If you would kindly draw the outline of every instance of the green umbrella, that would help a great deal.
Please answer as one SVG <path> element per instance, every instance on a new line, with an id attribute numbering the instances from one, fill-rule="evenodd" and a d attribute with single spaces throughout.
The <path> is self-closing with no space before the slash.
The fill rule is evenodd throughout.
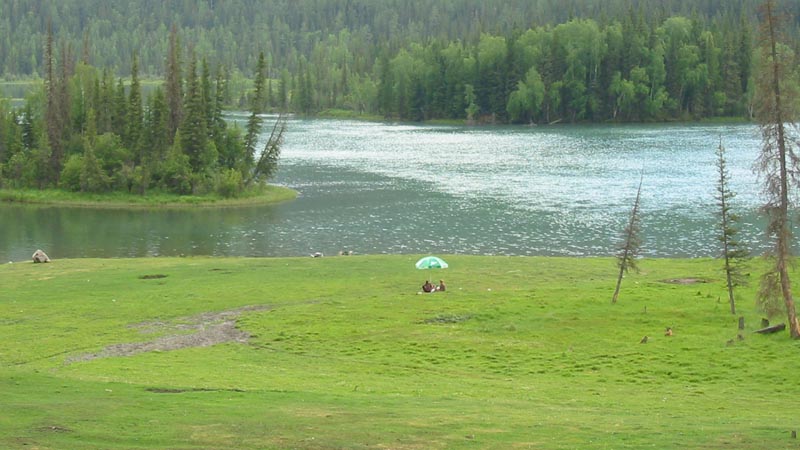
<path id="1" fill-rule="evenodd" d="M 418 269 L 447 268 L 448 264 L 440 258 L 433 256 L 426 256 L 416 262 L 415 267 Z"/>

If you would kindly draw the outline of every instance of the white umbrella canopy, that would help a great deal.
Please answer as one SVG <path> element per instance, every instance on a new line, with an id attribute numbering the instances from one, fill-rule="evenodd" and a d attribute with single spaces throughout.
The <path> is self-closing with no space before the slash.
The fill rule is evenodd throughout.
<path id="1" fill-rule="evenodd" d="M 448 265 L 445 261 L 438 257 L 434 256 L 426 256 L 417 261 L 415 265 L 416 269 L 428 269 L 439 268 L 443 269 L 448 267 Z"/>

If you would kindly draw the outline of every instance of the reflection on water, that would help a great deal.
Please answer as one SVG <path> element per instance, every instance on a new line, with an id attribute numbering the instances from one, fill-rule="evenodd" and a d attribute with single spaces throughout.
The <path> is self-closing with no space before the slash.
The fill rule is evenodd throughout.
<path id="1" fill-rule="evenodd" d="M 359 253 L 453 253 L 515 255 L 612 255 L 632 203 L 641 170 L 645 172 L 642 201 L 644 253 L 649 256 L 712 256 L 717 254 L 715 207 L 715 149 L 723 135 L 737 208 L 744 217 L 742 239 L 757 251 L 763 248 L 757 180 L 751 169 L 760 145 L 756 127 L 749 125 L 651 125 L 535 127 L 490 127 L 482 128 L 380 124 L 345 121 L 291 121 L 277 181 L 302 193 L 296 201 L 274 206 L 210 210 L 130 211 L 0 205 L 0 259 L 27 260 L 35 248 L 42 248 L 52 257 L 117 257 L 171 255 L 290 256 L 353 250 Z"/>
<path id="2" fill-rule="evenodd" d="M 15 250 L 14 243 L 26 243 L 26 247 L 16 250 L 23 255 L 11 254 L 12 259 L 22 259 L 31 247 L 44 248 L 50 254 L 66 257 L 124 257 L 170 255 L 235 255 L 260 254 L 256 244 L 260 239 L 257 234 L 248 229 L 248 224 L 257 222 L 269 223 L 274 221 L 275 213 L 271 210 L 242 209 L 231 215 L 227 210 L 112 210 L 39 206 L 5 205 L 2 209 L 3 216 L 14 220 L 2 220 L 3 225 L 0 231 L 0 247 L 5 255 L 5 249 Z"/>

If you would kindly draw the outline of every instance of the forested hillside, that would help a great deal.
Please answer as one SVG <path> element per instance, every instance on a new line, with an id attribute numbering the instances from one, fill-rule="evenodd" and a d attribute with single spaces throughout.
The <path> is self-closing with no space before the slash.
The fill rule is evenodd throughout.
<path id="1" fill-rule="evenodd" d="M 300 54 L 309 59 L 317 47 L 328 47 L 346 38 L 350 54 L 370 65 L 384 51 L 394 52 L 413 43 L 460 41 L 475 44 L 483 33 L 505 36 L 531 28 L 564 23 L 572 19 L 593 19 L 603 27 L 633 14 L 652 28 L 668 17 L 680 15 L 701 21 L 703 29 L 713 22 L 716 27 L 740 23 L 743 18 L 753 25 L 759 0 L 509 0 L 498 2 L 471 0 L 139 0 L 6 0 L 0 3 L 0 71 L 7 76 L 41 75 L 47 22 L 51 20 L 56 40 L 65 40 L 76 52 L 88 44 L 93 64 L 102 67 L 116 67 L 121 74 L 129 74 L 132 52 L 138 52 L 142 73 L 150 75 L 162 74 L 168 32 L 174 24 L 178 26 L 186 41 L 195 46 L 198 53 L 207 55 L 212 63 L 220 62 L 251 75 L 260 51 L 264 51 L 276 66 L 296 70 Z M 797 18 L 800 4 L 792 0 L 782 0 Z"/>
<path id="2" fill-rule="evenodd" d="M 330 109 L 342 109 L 406 120 L 448 119 L 507 122 L 639 121 L 749 115 L 750 82 L 757 12 L 761 0 L 512 0 L 494 3 L 478 0 L 113 0 L 6 0 L 0 4 L 0 68 L 5 79 L 44 77 L 44 49 L 47 26 L 50 22 L 57 45 L 64 45 L 66 57 L 109 69 L 127 78 L 136 55 L 142 76 L 163 77 L 170 28 L 176 26 L 185 54 L 204 55 L 211 67 L 224 67 L 229 81 L 252 77 L 260 51 L 266 55 L 268 84 L 267 107 L 311 114 Z M 800 1 L 778 0 L 791 22 L 790 32 L 798 36 Z M 239 95 L 233 100 L 248 105 Z"/>

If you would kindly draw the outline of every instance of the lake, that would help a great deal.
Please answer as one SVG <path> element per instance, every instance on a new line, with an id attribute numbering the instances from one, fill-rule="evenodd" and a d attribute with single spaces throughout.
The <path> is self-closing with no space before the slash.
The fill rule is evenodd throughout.
<path id="1" fill-rule="evenodd" d="M 721 140 L 726 149 L 736 212 L 742 215 L 741 239 L 757 253 L 765 249 L 763 220 L 757 213 L 761 200 L 759 180 L 752 170 L 761 145 L 757 127 L 750 124 L 702 124 L 510 126 L 474 127 L 291 119 L 276 182 L 300 191 L 298 200 L 274 206 L 224 209 L 128 211 L 0 204 L 0 261 L 27 260 L 38 247 L 54 258 L 201 255 L 228 256 L 303 256 L 317 251 L 329 255 L 346 249 L 359 254 L 406 253 L 521 255 L 604 256 L 613 255 L 632 206 L 642 170 L 642 255 L 652 257 L 687 257 L 718 256 L 715 152 Z"/>

